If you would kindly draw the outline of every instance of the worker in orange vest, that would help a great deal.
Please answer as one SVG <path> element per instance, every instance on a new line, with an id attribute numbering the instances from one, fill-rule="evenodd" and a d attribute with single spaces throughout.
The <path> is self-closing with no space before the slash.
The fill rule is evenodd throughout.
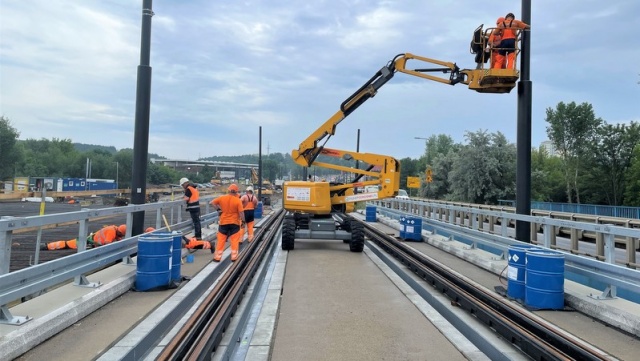
<path id="1" fill-rule="evenodd" d="M 187 237 L 183 237 L 183 243 L 185 248 L 190 249 L 211 249 L 211 244 L 209 241 L 201 240 L 196 239 L 198 238 L 193 237 L 190 239 L 185 238 Z"/>
<path id="2" fill-rule="evenodd" d="M 121 240 L 126 235 L 126 224 L 119 225 L 121 226 L 112 225 L 106 226 L 96 232 L 90 234 L 87 238 L 87 247 L 89 248 L 96 247 Z M 44 250 L 75 249 L 77 249 L 77 239 L 65 240 L 50 242 L 40 247 Z"/>
<path id="3" fill-rule="evenodd" d="M 226 240 L 229 239 L 231 244 L 231 261 L 237 260 L 241 233 L 240 228 L 245 221 L 244 214 L 244 210 L 242 202 L 238 196 L 239 190 L 237 184 L 231 184 L 228 188 L 228 194 L 219 197 L 211 201 L 211 205 L 217 210 L 221 210 L 219 221 L 216 246 L 213 261 L 218 262 L 221 260 Z"/>
<path id="4" fill-rule="evenodd" d="M 198 240 L 202 240 L 201 224 L 200 217 L 199 190 L 186 178 L 181 178 L 180 181 L 181 186 L 184 188 L 184 193 L 183 200 L 185 200 L 187 204 L 186 209 L 190 214 L 193 223 L 194 229 L 194 235 Z"/>
<path id="5" fill-rule="evenodd" d="M 497 30 L 500 31 L 501 41 L 499 46 L 500 50 L 496 57 L 496 61 L 493 68 L 498 69 L 504 68 L 515 69 L 515 61 L 516 39 L 518 31 L 523 30 L 530 29 L 530 25 L 515 19 L 515 15 L 512 13 L 507 14 L 502 22 L 497 21 Z"/>
<path id="6" fill-rule="evenodd" d="M 496 28 L 492 30 L 489 36 L 488 41 L 488 45 L 490 52 L 490 67 L 495 68 L 496 59 L 499 55 L 500 47 L 499 49 L 502 38 L 501 36 L 502 30 L 497 27 L 505 21 L 504 17 L 498 17 L 496 24 Z"/>
<path id="7" fill-rule="evenodd" d="M 244 210 L 244 214 L 246 225 L 247 225 L 248 241 L 252 243 L 254 236 L 254 225 L 255 221 L 254 214 L 255 209 L 257 208 L 258 202 L 257 198 L 253 194 L 253 188 L 250 186 L 246 188 L 245 193 L 241 198 L 242 203 Z"/>

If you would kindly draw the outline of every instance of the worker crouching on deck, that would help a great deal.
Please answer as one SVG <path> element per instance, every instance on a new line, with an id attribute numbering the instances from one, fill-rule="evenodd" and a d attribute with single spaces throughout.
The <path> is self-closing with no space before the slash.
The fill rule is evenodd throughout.
<path id="1" fill-rule="evenodd" d="M 98 231 L 90 234 L 87 238 L 87 248 L 92 248 L 108 244 L 123 239 L 126 233 L 126 225 L 123 224 L 119 226 L 109 225 L 104 227 Z M 73 239 L 69 240 L 65 240 L 50 242 L 40 247 L 44 250 L 75 249 L 77 249 L 77 239 Z"/>
<path id="2" fill-rule="evenodd" d="M 231 261 L 237 260 L 239 249 L 240 238 L 242 234 L 240 231 L 241 225 L 245 222 L 244 213 L 242 202 L 238 196 L 239 189 L 236 184 L 231 184 L 228 188 L 228 194 L 219 197 L 210 202 L 216 210 L 221 211 L 217 236 L 217 241 L 213 261 L 218 262 L 221 260 L 226 240 L 229 239 L 231 244 Z"/>

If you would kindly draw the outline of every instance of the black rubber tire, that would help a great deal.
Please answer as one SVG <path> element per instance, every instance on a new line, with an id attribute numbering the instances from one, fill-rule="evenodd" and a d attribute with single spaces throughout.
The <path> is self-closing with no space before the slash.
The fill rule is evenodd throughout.
<path id="1" fill-rule="evenodd" d="M 364 242 L 365 238 L 364 231 L 364 225 L 356 220 L 350 220 L 351 224 L 350 226 L 351 230 L 351 240 L 349 244 L 350 250 L 352 252 L 362 252 L 364 248 Z"/>
<path id="2" fill-rule="evenodd" d="M 281 248 L 288 251 L 294 249 L 294 245 L 296 225 L 295 219 L 291 217 L 285 217 L 283 224 L 282 239 Z"/>

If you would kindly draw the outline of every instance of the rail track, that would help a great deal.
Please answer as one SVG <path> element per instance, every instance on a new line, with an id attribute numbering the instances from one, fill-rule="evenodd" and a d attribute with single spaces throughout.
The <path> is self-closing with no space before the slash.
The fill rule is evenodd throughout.
<path id="1" fill-rule="evenodd" d="M 612 360 L 611 356 L 589 344 L 566 332 L 534 314 L 514 305 L 499 295 L 475 284 L 453 272 L 447 267 L 431 258 L 420 253 L 387 234 L 364 222 L 365 228 L 365 233 L 369 240 L 377 245 L 405 265 L 428 284 L 451 299 L 452 304 L 465 310 L 534 360 Z"/>

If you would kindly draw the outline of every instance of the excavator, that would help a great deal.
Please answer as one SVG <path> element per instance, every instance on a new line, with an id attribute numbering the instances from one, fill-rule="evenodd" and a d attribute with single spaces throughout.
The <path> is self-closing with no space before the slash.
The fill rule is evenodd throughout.
<path id="1" fill-rule="evenodd" d="M 400 181 L 400 162 L 391 156 L 334 149 L 324 147 L 326 143 L 335 132 L 339 123 L 369 99 L 398 72 L 449 85 L 464 84 L 470 89 L 482 93 L 508 93 L 514 88 L 519 77 L 519 71 L 515 69 L 493 69 L 484 67 L 495 49 L 489 48 L 487 42 L 493 28 L 483 29 L 482 25 L 474 31 L 469 52 L 475 55 L 476 69 L 461 69 L 454 63 L 432 59 L 408 53 L 398 54 L 377 72 L 362 86 L 342 103 L 339 110 L 304 140 L 291 153 L 293 160 L 302 167 L 322 167 L 355 175 L 352 181 L 343 183 L 338 182 L 288 181 L 283 184 L 283 206 L 287 212 L 284 219 L 281 246 L 283 250 L 294 250 L 294 239 L 337 239 L 349 244 L 350 252 L 362 252 L 364 247 L 364 226 L 347 214 L 353 210 L 355 202 L 372 200 L 394 197 L 398 193 Z M 357 161 L 363 167 L 354 168 L 333 164 L 322 160 L 328 157 Z M 437 65 L 437 67 L 408 69 L 406 64 L 410 61 Z M 357 194 L 354 189 L 378 185 L 378 191 Z M 429 73 L 448 73 L 448 77 L 437 76 Z"/>

